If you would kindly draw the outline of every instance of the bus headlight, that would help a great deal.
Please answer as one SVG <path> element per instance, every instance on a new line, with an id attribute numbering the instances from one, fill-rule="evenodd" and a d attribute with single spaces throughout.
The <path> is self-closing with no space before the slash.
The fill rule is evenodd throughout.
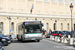
<path id="1" fill-rule="evenodd" d="M 28 38 L 30 36 L 26 35 L 25 34 L 25 38 Z"/>
<path id="2" fill-rule="evenodd" d="M 37 36 L 42 37 L 42 35 L 40 34 Z"/>

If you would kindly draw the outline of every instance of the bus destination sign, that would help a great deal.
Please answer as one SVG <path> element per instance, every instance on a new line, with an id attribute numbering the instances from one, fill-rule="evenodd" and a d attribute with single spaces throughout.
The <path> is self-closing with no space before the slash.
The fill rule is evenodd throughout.
<path id="1" fill-rule="evenodd" d="M 25 25 L 32 24 L 40 24 L 40 22 L 25 22 Z"/>

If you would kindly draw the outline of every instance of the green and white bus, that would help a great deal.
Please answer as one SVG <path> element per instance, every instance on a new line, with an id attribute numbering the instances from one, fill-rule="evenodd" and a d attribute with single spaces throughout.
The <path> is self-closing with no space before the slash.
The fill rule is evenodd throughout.
<path id="1" fill-rule="evenodd" d="M 31 40 L 35 40 L 39 42 L 41 39 L 42 41 L 42 29 L 43 23 L 42 25 L 41 21 L 26 21 L 24 22 L 18 26 L 18 31 L 17 38 L 19 42 L 20 40 L 23 41 Z"/>

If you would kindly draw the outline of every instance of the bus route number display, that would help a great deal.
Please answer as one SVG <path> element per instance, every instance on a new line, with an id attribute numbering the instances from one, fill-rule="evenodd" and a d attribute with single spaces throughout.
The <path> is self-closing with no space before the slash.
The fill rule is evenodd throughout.
<path id="1" fill-rule="evenodd" d="M 25 25 L 32 24 L 40 24 L 40 22 L 25 22 Z"/>

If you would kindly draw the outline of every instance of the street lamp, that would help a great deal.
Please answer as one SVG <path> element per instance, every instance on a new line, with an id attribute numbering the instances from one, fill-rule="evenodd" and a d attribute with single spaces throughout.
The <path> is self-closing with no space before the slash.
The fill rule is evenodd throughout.
<path id="1" fill-rule="evenodd" d="M 72 11 L 73 7 L 72 2 L 70 6 L 71 14 L 71 37 L 73 37 L 73 28 L 72 25 L 73 27 L 72 22 Z"/>
<path id="2" fill-rule="evenodd" d="M 11 31 L 11 17 L 9 16 L 8 20 L 9 18 L 9 35 Z"/>

